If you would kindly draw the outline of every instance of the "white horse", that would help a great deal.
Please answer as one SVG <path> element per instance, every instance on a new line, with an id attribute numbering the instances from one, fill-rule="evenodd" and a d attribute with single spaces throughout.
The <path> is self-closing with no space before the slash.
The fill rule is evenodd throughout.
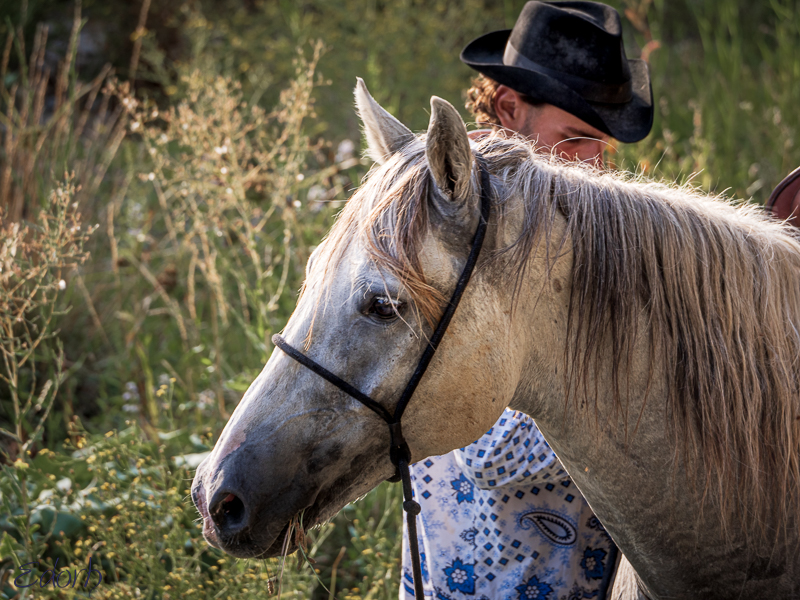
<path id="1" fill-rule="evenodd" d="M 493 135 L 471 142 L 455 108 L 434 97 L 428 135 L 416 136 L 381 108 L 359 81 L 355 95 L 372 156 L 379 165 L 350 200 L 330 234 L 310 259 L 303 293 L 284 333 L 289 343 L 390 410 L 414 368 L 462 268 L 479 218 L 476 155 L 490 171 L 494 203 L 481 259 L 450 326 L 402 421 L 414 461 L 448 452 L 480 437 L 508 406 L 531 415 L 625 557 L 615 583 L 615 597 L 684 598 L 800 598 L 800 560 L 797 510 L 800 492 L 800 245 L 790 230 L 751 207 L 739 207 L 683 189 L 542 159 L 526 141 Z M 198 468 L 192 491 L 209 542 L 236 556 L 269 556 L 280 552 L 291 522 L 319 523 L 393 474 L 387 427 L 373 412 L 277 349 L 237 408 L 210 457 Z"/>

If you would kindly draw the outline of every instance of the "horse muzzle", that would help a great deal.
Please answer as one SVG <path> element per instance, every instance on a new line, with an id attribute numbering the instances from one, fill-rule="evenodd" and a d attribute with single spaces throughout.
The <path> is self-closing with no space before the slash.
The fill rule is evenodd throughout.
<path id="1" fill-rule="evenodd" d="M 378 450 L 385 442 L 380 436 L 373 444 L 365 443 L 348 452 L 345 428 L 333 427 L 325 437 L 321 435 L 323 421 L 308 422 L 308 431 L 316 432 L 315 440 L 298 440 L 299 435 L 284 436 L 286 428 L 261 429 L 261 435 L 248 433 L 247 438 L 223 457 L 215 451 L 198 467 L 191 489 L 192 499 L 203 521 L 203 535 L 209 544 L 237 557 L 243 558 L 276 556 L 296 550 L 290 526 L 293 522 L 307 530 L 333 517 L 344 505 L 373 488 L 392 473 L 392 465 Z"/>
<path id="2" fill-rule="evenodd" d="M 308 511 L 315 502 L 319 487 L 313 478 L 305 477 L 296 464 L 287 463 L 279 454 L 272 457 L 264 455 L 261 450 L 245 444 L 218 461 L 213 454 L 197 468 L 191 491 L 192 499 L 203 521 L 203 535 L 209 544 L 239 558 L 270 557 L 292 548 L 291 543 L 287 549 L 284 544 L 289 523 L 300 513 Z M 309 514 L 304 516 L 306 525 L 311 526 Z"/>

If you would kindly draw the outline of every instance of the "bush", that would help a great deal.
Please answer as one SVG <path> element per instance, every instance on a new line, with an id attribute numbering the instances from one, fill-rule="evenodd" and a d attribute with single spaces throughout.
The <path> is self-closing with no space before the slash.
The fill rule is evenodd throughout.
<path id="1" fill-rule="evenodd" d="M 13 565 L 3 564 L 7 576 L 0 597 L 84 597 L 89 590 L 93 597 L 106 599 L 211 597 L 236 598 L 254 594 L 270 595 L 284 572 L 283 561 L 235 561 L 205 544 L 194 512 L 187 503 L 188 484 L 196 455 L 182 456 L 173 454 L 176 448 L 207 449 L 208 436 L 193 441 L 188 433 L 178 431 L 150 443 L 135 424 L 118 434 L 92 435 L 77 429 L 71 432 L 74 442 L 66 444 L 60 453 L 43 450 L 28 464 L 15 466 L 18 477 L 0 479 L 4 512 L 11 517 L 1 524 L 4 529 L 0 543 L 4 557 L 14 557 Z M 315 584 L 313 571 L 287 569 L 282 582 L 288 597 L 308 597 Z M 31 499 L 28 510 L 14 501 L 19 484 Z M 76 578 L 75 573 L 90 566 L 94 572 L 87 584 L 85 575 Z M 51 581 L 53 570 L 58 576 L 57 585 Z M 312 545 L 308 554 L 316 553 L 316 547 Z M 34 543 L 26 547 L 26 537 Z"/>

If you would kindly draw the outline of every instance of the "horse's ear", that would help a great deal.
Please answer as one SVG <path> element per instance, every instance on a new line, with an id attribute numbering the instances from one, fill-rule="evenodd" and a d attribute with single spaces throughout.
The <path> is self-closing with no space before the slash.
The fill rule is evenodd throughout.
<path id="1" fill-rule="evenodd" d="M 473 157 L 465 124 L 456 109 L 448 102 L 434 95 L 431 99 L 431 115 L 426 142 L 426 156 L 436 186 L 448 199 L 460 203 L 471 197 L 471 188 L 470 181 L 472 170 Z"/>
<path id="2" fill-rule="evenodd" d="M 379 105 L 369 93 L 364 82 L 361 78 L 357 78 L 357 83 L 354 94 L 358 113 L 363 123 L 368 145 L 368 154 L 375 162 L 382 164 L 403 147 L 415 138 L 414 134 L 404 125 Z"/>

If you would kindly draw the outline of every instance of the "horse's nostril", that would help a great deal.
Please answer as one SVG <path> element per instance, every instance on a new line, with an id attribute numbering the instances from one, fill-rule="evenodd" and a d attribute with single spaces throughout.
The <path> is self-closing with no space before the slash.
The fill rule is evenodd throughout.
<path id="1" fill-rule="evenodd" d="M 229 494 L 222 502 L 221 510 L 231 519 L 239 519 L 244 513 L 244 505 L 240 499 L 233 494 Z"/>
<path id="2" fill-rule="evenodd" d="M 245 505 L 239 497 L 232 493 L 227 493 L 224 498 L 213 506 L 211 512 L 211 517 L 219 529 L 221 533 L 231 535 L 236 533 L 243 528 L 246 523 L 245 519 L 246 511 Z"/>

